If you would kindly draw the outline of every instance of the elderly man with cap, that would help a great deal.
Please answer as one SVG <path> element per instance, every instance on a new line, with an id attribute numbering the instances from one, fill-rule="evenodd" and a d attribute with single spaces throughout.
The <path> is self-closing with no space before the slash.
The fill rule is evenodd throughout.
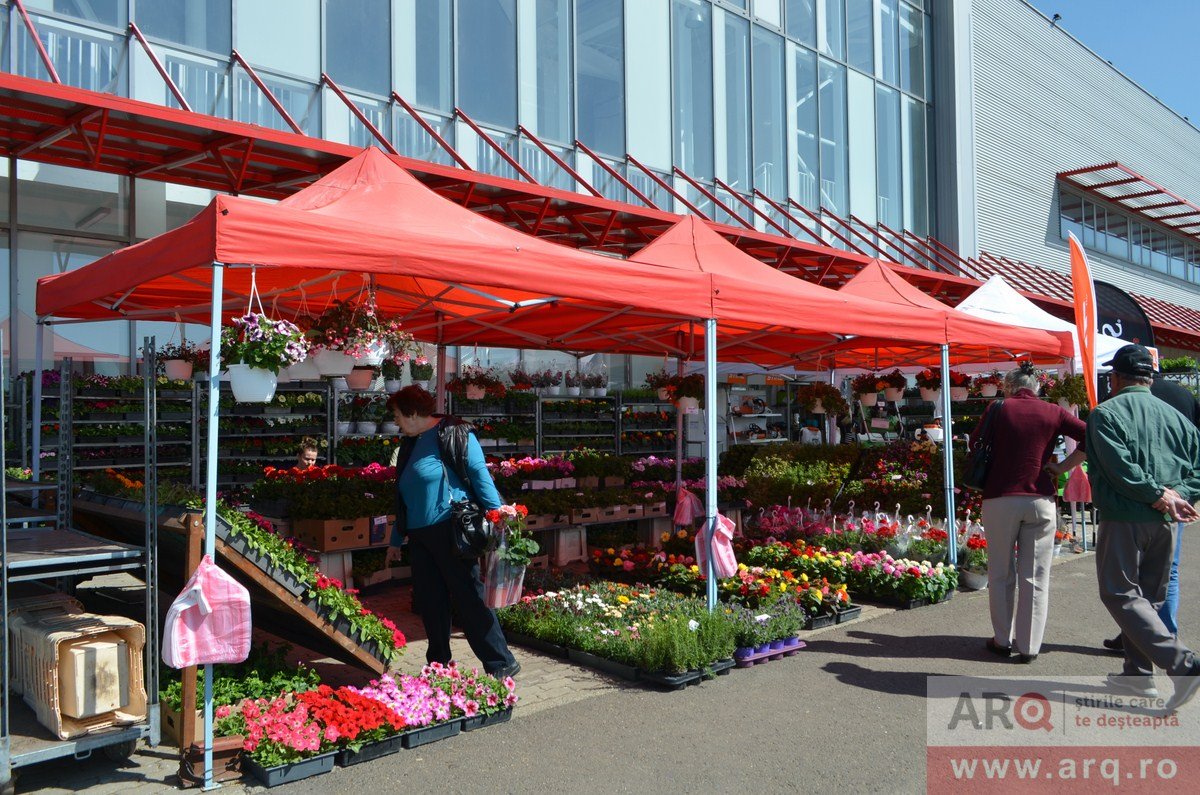
<path id="1" fill-rule="evenodd" d="M 1200 665 L 1193 652 L 1170 633 L 1157 613 L 1165 599 L 1175 540 L 1175 521 L 1193 521 L 1199 516 L 1191 503 L 1200 497 L 1200 432 L 1177 411 L 1152 395 L 1153 361 L 1150 352 L 1140 344 L 1123 346 L 1109 363 L 1113 397 L 1096 407 L 1088 418 L 1087 448 L 1094 503 L 1100 512 L 1097 563 L 1100 597 L 1121 630 L 1126 644 L 1123 675 L 1109 677 L 1111 686 L 1140 696 L 1158 697 L 1152 679 L 1155 664 L 1166 671 L 1174 680 L 1175 690 L 1166 706 L 1173 711 L 1191 699 L 1200 687 Z"/>

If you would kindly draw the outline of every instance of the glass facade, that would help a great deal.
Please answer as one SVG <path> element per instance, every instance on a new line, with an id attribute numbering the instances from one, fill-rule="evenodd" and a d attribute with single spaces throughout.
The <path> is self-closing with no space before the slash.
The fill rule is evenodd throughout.
<path id="1" fill-rule="evenodd" d="M 1183 280 L 1200 284 L 1200 246 L 1193 241 L 1154 224 L 1145 223 L 1141 217 L 1128 214 L 1067 191 L 1059 189 L 1059 232 L 1065 242 L 1070 232 L 1088 249 Z"/>
<path id="2" fill-rule="evenodd" d="M 670 170 L 676 166 L 736 208 L 740 201 L 715 187 L 719 178 L 747 197 L 758 191 L 774 200 L 928 235 L 932 213 L 928 37 L 931 3 L 904 0 L 26 0 L 39 36 L 65 83 L 178 108 L 177 99 L 124 27 L 136 22 L 193 110 L 286 131 L 292 129 L 245 69 L 231 61 L 236 49 L 304 133 L 363 147 L 377 142 L 336 95 L 318 84 L 325 72 L 401 154 L 442 163 L 451 157 L 390 95 L 397 94 L 478 170 L 515 177 L 515 171 L 453 114 L 460 107 L 544 185 L 583 190 L 517 129 L 530 129 L 609 198 L 638 203 L 629 190 L 574 147 L 579 140 L 662 209 L 685 209 L 654 177 L 660 178 L 724 221 L 736 223 Z M 46 246 L 34 235 L 55 235 L 70 243 L 68 268 L 97 246 L 117 247 L 179 225 L 210 196 L 205 191 L 81 173 L 64 182 L 63 170 L 21 162 L 15 203 L 0 199 L 0 226 L 18 225 L 17 239 L 31 241 L 27 252 L 9 249 L 6 268 L 46 259 Z M 45 80 L 49 76 L 24 25 L 11 25 L 9 4 L 0 4 L 8 45 L 0 55 L 0 69 Z M 1139 231 L 1122 238 L 1131 251 L 1141 250 Z M 1144 248 L 1153 267 L 1156 243 L 1149 232 Z M 627 153 L 646 165 L 653 177 L 626 160 Z M 1170 273 L 1173 253 L 1162 253 Z"/>

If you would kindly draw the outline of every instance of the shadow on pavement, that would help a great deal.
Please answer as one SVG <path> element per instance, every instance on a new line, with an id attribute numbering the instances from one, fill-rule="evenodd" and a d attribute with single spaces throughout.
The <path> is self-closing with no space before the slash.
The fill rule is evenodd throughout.
<path id="1" fill-rule="evenodd" d="M 1016 663 L 1017 657 L 1001 658 L 989 652 L 984 645 L 987 637 L 980 635 L 897 635 L 857 630 L 848 632 L 844 636 L 858 641 L 821 640 L 813 642 L 813 649 L 826 653 L 862 658 L 921 658 L 995 662 L 999 665 Z M 1098 645 L 1094 647 L 1048 642 L 1044 642 L 1039 654 L 1066 653 L 1121 659 Z"/>

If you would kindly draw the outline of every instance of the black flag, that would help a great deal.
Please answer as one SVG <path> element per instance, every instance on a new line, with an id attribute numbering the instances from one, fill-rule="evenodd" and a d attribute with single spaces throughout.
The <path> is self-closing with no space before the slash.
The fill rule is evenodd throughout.
<path id="1" fill-rule="evenodd" d="M 1099 332 L 1104 334 L 1149 347 L 1154 345 L 1153 331 L 1149 319 L 1139 304 L 1126 292 L 1110 284 L 1094 280 L 1097 308 L 1097 327 Z"/>

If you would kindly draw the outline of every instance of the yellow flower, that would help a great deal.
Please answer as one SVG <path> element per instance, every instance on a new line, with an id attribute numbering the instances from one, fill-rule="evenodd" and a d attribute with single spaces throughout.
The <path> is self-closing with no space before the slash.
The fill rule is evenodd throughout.
<path id="1" fill-rule="evenodd" d="M 666 532 L 664 532 L 661 536 L 661 541 L 665 543 L 666 542 L 671 538 L 670 533 Z"/>
<path id="2" fill-rule="evenodd" d="M 610 555 L 615 555 L 615 549 L 611 547 L 610 547 L 605 551 Z"/>
<path id="3" fill-rule="evenodd" d="M 613 561 L 613 565 L 617 567 L 622 567 L 623 565 L 623 561 L 619 558 L 615 558 Z"/>
<path id="4" fill-rule="evenodd" d="M 676 535 L 680 539 L 686 539 L 687 537 L 687 532 L 684 530 L 679 530 Z"/>
<path id="5" fill-rule="evenodd" d="M 630 600 L 626 595 L 620 595 L 617 597 L 617 601 L 622 604 L 628 604 Z"/>
<path id="6" fill-rule="evenodd" d="M 799 579 L 803 582 L 807 583 L 809 579 L 807 575 L 802 573 Z"/>

